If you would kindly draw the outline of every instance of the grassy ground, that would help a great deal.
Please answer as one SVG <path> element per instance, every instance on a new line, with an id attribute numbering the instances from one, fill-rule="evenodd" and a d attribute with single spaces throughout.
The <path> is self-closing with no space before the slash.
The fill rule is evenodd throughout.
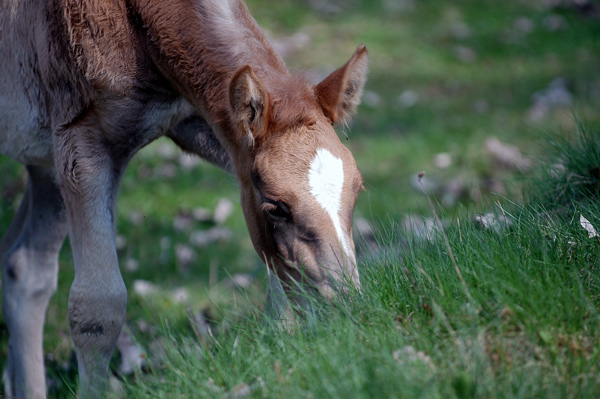
<path id="1" fill-rule="evenodd" d="M 535 164 L 542 150 L 543 131 L 575 132 L 574 111 L 596 132 L 600 122 L 600 23 L 571 8 L 550 8 L 541 1 L 349 1 L 247 1 L 255 17 L 286 50 L 288 64 L 320 77 L 345 62 L 360 42 L 369 47 L 371 65 L 364 103 L 346 141 L 365 177 L 368 192 L 361 195 L 354 217 L 367 219 L 380 233 L 378 256 L 363 256 L 361 267 L 364 292 L 330 312 L 329 322 L 285 335 L 260 323 L 260 308 L 264 293 L 264 267 L 247 238 L 234 179 L 206 164 L 188 166 L 165 140 L 147 147 L 134 159 L 124 178 L 120 195 L 117 227 L 123 238 L 119 251 L 125 282 L 129 289 L 128 327 L 148 358 L 156 360 L 153 377 L 126 378 L 127 397 L 235 397 L 233 390 L 250 390 L 250 397 L 598 397 L 598 340 L 598 242 L 588 238 L 574 214 L 551 221 L 539 218 L 539 209 L 515 207 L 510 211 L 519 216 L 509 230 L 497 233 L 473 227 L 471 221 L 503 196 L 522 204 L 523 184 L 533 180 L 532 171 L 500 163 L 485 148 L 491 136 L 521 149 L 521 154 Z M 67 248 L 62 252 L 58 291 L 49 307 L 46 343 L 52 397 L 71 397 L 75 379 L 66 315 L 67 292 L 73 276 L 71 257 Z M 431 209 L 413 178 L 421 169 L 436 188 L 430 194 L 445 206 L 439 213 L 452 222 L 447 234 L 464 279 L 462 285 L 441 237 L 428 244 L 406 238 L 404 219 L 410 214 L 431 215 Z M 191 235 L 214 226 L 188 217 L 198 205 L 213 210 L 222 197 L 234 202 L 233 214 L 220 226 L 232 235 L 204 249 L 189 242 Z M 18 203 L 23 181 L 22 167 L 0 157 L 0 232 L 5 230 Z M 185 306 L 214 320 L 216 340 L 198 346 Z M 577 200 L 576 205 L 597 228 L 600 224 L 598 206 Z M 135 280 L 159 284 L 155 295 L 136 294 Z M 243 274 L 252 284 L 244 293 L 228 282 L 230 276 Z M 339 13 L 316 10 L 306 4 L 341 4 Z M 557 78 L 564 78 L 562 97 L 547 88 Z M 6 352 L 6 331 L 0 329 L 0 351 Z M 441 152 L 450 163 L 445 167 L 437 161 Z M 182 301 L 173 295 L 183 288 L 187 295 Z M 191 263 L 180 255 L 191 249 Z M 450 189 L 450 181 L 460 186 L 456 193 Z M 118 371 L 119 355 L 115 355 L 114 369 Z"/>
<path id="2" fill-rule="evenodd" d="M 410 242 L 404 251 L 393 249 L 363 263 L 361 295 L 353 294 L 328 312 L 323 322 L 288 333 L 269 327 L 253 315 L 237 320 L 231 330 L 202 346 L 187 333 L 165 329 L 171 340 L 167 345 L 167 353 L 149 375 L 140 375 L 137 382 L 127 386 L 127 397 L 176 398 L 201 397 L 306 398 L 568 398 L 597 397 L 600 382 L 599 313 L 600 290 L 598 274 L 599 239 L 590 239 L 578 223 L 542 220 L 536 210 L 520 209 L 512 226 L 501 233 L 463 225 L 452 225 L 448 234 L 455 260 L 464 279 L 462 283 L 440 235 L 430 243 Z M 586 209 L 594 225 L 600 225 L 597 203 Z M 393 236 L 382 240 L 383 246 L 396 241 Z"/>

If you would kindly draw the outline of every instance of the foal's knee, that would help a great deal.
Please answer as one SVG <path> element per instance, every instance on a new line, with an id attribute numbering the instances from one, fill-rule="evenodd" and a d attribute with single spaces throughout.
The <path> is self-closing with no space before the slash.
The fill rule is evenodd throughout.
<path id="1" fill-rule="evenodd" d="M 69 300 L 69 320 L 72 338 L 77 349 L 95 356 L 99 355 L 103 357 L 111 355 L 125 318 L 125 314 L 127 298 L 127 293 L 122 280 L 108 287 L 100 283 L 95 288 L 80 289 L 75 282 L 71 289 Z"/>
<path id="2" fill-rule="evenodd" d="M 14 300 L 30 302 L 33 301 L 43 301 L 47 302 L 57 289 L 57 274 L 58 262 L 56 256 L 52 257 L 42 257 L 34 251 L 23 245 L 17 244 L 7 251 L 2 260 L 2 272 L 3 290 L 6 296 L 11 296 Z"/>

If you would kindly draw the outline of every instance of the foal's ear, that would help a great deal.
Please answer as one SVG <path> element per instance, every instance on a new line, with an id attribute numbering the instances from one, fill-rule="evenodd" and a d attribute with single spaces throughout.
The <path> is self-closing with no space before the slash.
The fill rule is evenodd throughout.
<path id="1" fill-rule="evenodd" d="M 255 74 L 249 65 L 240 69 L 233 77 L 229 89 L 229 98 L 232 118 L 236 128 L 242 133 L 242 138 L 246 139 L 249 146 L 252 147 L 256 139 L 262 136 L 266 131 L 270 111 L 269 107 L 268 94 L 264 86 L 260 80 Z"/>
<path id="2" fill-rule="evenodd" d="M 366 78 L 368 67 L 367 46 L 361 45 L 346 64 L 331 74 L 315 87 L 315 91 L 319 102 L 326 116 L 334 123 L 338 122 L 342 124 L 347 124 L 359 105 Z"/>

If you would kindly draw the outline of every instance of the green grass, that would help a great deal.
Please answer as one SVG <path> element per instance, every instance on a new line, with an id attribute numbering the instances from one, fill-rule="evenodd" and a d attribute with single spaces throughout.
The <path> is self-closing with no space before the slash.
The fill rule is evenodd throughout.
<path id="1" fill-rule="evenodd" d="M 326 321 L 287 335 L 263 323 L 261 309 L 265 288 L 265 270 L 248 237 L 239 203 L 238 185 L 233 178 L 204 163 L 187 170 L 173 157 L 160 157 L 158 142 L 140 151 L 122 178 L 116 228 L 128 241 L 118 253 L 129 294 L 127 324 L 151 361 L 153 373 L 124 378 L 127 397 L 221 397 L 246 383 L 253 389 L 248 397 L 383 397 L 396 398 L 599 397 L 598 240 L 589 239 L 579 224 L 579 212 L 600 229 L 597 200 L 587 200 L 598 186 L 572 183 L 597 178 L 600 113 L 600 23 L 572 10 L 548 10 L 541 1 L 415 1 L 413 9 L 384 8 L 411 2 L 351 0 L 343 3 L 343 12 L 331 15 L 313 11 L 304 0 L 247 0 L 253 14 L 275 39 L 303 31 L 311 38 L 307 46 L 291 53 L 286 60 L 291 67 L 321 75 L 345 63 L 360 42 L 369 46 L 370 70 L 366 91 L 378 100 L 362 104 L 347 141 L 364 176 L 368 191 L 360 196 L 354 217 L 367 219 L 378 230 L 381 253 L 361 260 L 363 293 L 328 310 Z M 45 344 L 52 398 L 74 397 L 77 375 L 72 361 L 66 307 L 73 271 L 67 240 L 60 259 L 59 288 L 48 309 Z M 432 215 L 427 200 L 410 181 L 421 170 L 440 184 L 459 178 L 467 187 L 457 203 L 437 211 L 452 224 L 446 232 L 467 288 L 460 282 L 443 240 L 423 244 L 402 230 L 406 214 Z M 184 268 L 175 261 L 175 247 L 190 243 L 190 234 L 210 226 L 197 222 L 182 231 L 174 228 L 172 218 L 200 206 L 212 209 L 223 196 L 235 202 L 234 212 L 224 225 L 232 231 L 232 240 L 205 248 L 194 248 L 197 259 Z M 0 156 L 0 235 L 8 226 L 24 188 L 24 168 Z M 524 155 L 543 165 L 539 174 L 498 167 L 484 151 L 485 140 L 492 136 L 519 147 Z M 530 119 L 531 96 L 559 76 L 565 78 L 573 99 L 572 105 L 552 108 L 542 119 Z M 515 215 L 511 228 L 499 234 L 478 228 L 474 215 L 497 209 L 495 203 L 501 198 L 505 211 Z M 216 341 L 198 345 L 184 307 L 205 311 L 214 323 Z M 255 277 L 249 293 L 228 286 L 229 275 L 242 272 Z M 132 291 L 138 278 L 159 284 L 158 294 L 142 298 Z M 435 165 L 434 156 L 441 152 L 450 153 L 453 163 L 445 170 Z M 569 173 L 557 179 L 552 167 L 560 154 Z M 182 304 L 172 299 L 173 289 L 186 288 L 190 298 Z M 408 107 L 397 99 L 408 90 L 416 94 L 416 102 Z M 6 328 L 0 327 L 0 364 L 7 349 Z M 548 18 L 559 16 L 563 30 L 546 30 Z M 563 211 L 556 211 L 555 192 L 564 192 Z M 524 18 L 534 27 L 527 33 L 514 27 Z M 124 267 L 130 259 L 140 262 L 135 272 Z M 175 177 L 164 176 L 160 170 L 174 166 Z M 166 347 L 167 357 L 160 359 L 157 343 Z M 584 129 L 573 116 L 574 112 L 587 123 Z M 466 48 L 475 57 L 460 60 Z M 586 133 L 569 140 L 579 130 Z"/>
<path id="2" fill-rule="evenodd" d="M 600 282 L 598 275 L 600 241 L 589 238 L 577 221 L 566 223 L 542 220 L 535 209 L 519 208 L 509 229 L 499 233 L 464 224 L 451 226 L 447 234 L 466 286 L 461 284 L 441 237 L 430 243 L 409 240 L 405 248 L 394 247 L 398 237 L 381 238 L 380 247 L 390 249 L 363 262 L 361 271 L 362 293 L 351 295 L 327 311 L 321 322 L 288 333 L 274 328 L 253 313 L 235 320 L 229 330 L 202 346 L 180 330 L 166 329 L 168 357 L 153 365 L 151 374 L 138 376 L 136 383 L 126 385 L 126 397 L 172 398 L 220 397 L 246 387 L 252 391 L 247 397 L 287 398 L 291 397 L 336 398 L 570 398 L 597 397 L 600 378 L 599 322 Z M 591 223 L 600 227 L 600 208 L 596 204 L 588 209 Z"/>

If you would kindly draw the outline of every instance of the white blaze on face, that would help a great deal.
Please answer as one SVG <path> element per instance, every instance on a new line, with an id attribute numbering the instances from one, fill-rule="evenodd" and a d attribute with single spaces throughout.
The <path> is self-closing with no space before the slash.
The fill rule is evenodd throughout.
<path id="1" fill-rule="evenodd" d="M 339 240 L 348 259 L 353 259 L 348 240 L 341 227 L 339 212 L 341 208 L 341 202 L 344 179 L 343 162 L 329 151 L 320 147 L 310 165 L 309 176 L 309 184 L 311 193 L 322 207 L 329 215 L 332 221 Z"/>

